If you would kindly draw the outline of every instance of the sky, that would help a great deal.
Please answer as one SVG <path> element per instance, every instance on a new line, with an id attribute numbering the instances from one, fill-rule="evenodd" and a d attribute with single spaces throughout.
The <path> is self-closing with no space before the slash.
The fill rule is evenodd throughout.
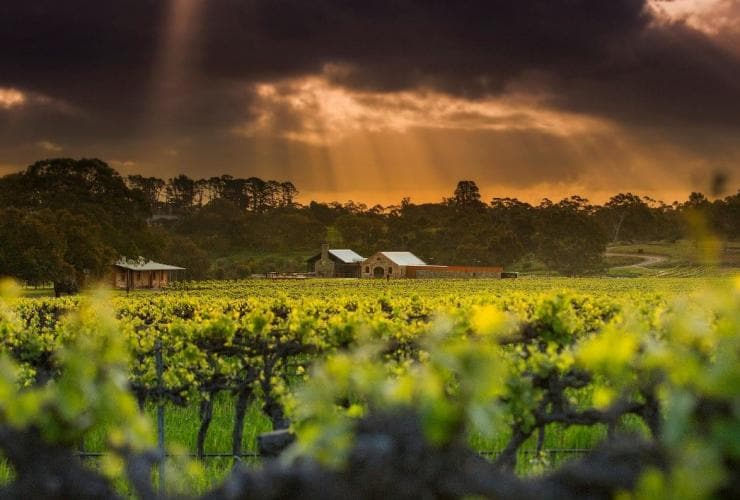
<path id="1" fill-rule="evenodd" d="M 391 204 L 407 196 L 416 202 L 436 201 L 451 194 L 458 179 L 475 180 L 484 198 L 512 196 L 529 201 L 579 194 L 599 203 L 616 193 L 629 191 L 669 202 L 685 199 L 690 191 L 707 191 L 718 171 L 727 176 L 726 195 L 740 188 L 740 0 L 145 0 L 4 0 L 0 5 L 0 175 L 20 170 L 36 160 L 53 157 L 99 157 L 125 175 L 135 173 L 166 178 L 181 173 L 200 178 L 224 174 L 294 182 L 300 191 L 299 200 L 344 201 Z"/>

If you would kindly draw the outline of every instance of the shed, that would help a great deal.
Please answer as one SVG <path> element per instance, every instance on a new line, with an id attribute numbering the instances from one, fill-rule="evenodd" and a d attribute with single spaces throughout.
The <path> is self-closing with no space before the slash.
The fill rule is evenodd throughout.
<path id="1" fill-rule="evenodd" d="M 307 271 L 319 277 L 349 277 L 356 278 L 360 276 L 360 264 L 365 258 L 350 249 L 330 249 L 327 244 L 323 244 L 321 253 L 315 255 L 307 259 Z"/>
<path id="2" fill-rule="evenodd" d="M 173 281 L 173 276 L 176 276 L 178 271 L 184 271 L 186 268 L 154 262 L 140 257 L 139 259 L 128 259 L 122 258 L 113 264 L 113 284 L 115 288 L 124 289 L 138 289 L 143 288 L 154 289 L 166 286 Z"/>

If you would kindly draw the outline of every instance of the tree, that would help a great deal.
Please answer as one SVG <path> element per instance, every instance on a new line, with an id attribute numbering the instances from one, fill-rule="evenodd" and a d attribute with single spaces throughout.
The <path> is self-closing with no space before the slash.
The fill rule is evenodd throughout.
<path id="1" fill-rule="evenodd" d="M 151 213 L 145 195 L 139 190 L 129 188 L 123 179 L 116 171 L 100 160 L 94 159 L 80 159 L 59 158 L 40 161 L 28 167 L 25 171 L 0 178 L 0 205 L 32 211 L 46 209 L 56 212 L 63 210 L 71 214 L 78 215 L 100 227 L 100 236 L 106 245 L 123 255 L 136 256 L 141 255 L 141 242 L 146 239 L 148 229 L 146 221 Z"/>
<path id="2" fill-rule="evenodd" d="M 164 180 L 154 177 L 145 177 L 141 175 L 129 175 L 127 178 L 127 184 L 131 189 L 140 191 L 148 203 L 150 211 L 154 212 L 161 206 L 161 197 L 164 191 L 166 184 Z"/>
<path id="3" fill-rule="evenodd" d="M 523 244 L 515 228 L 502 225 L 494 228 L 486 242 L 489 257 L 488 259 L 490 264 L 495 265 L 509 266 L 523 257 L 527 253 L 526 248 Z"/>
<path id="4" fill-rule="evenodd" d="M 712 208 L 712 223 L 718 232 L 729 239 L 736 239 L 740 237 L 740 190 L 736 194 L 726 197 L 722 200 L 715 201 Z"/>
<path id="5" fill-rule="evenodd" d="M 207 253 L 201 248 L 191 239 L 187 237 L 171 233 L 162 228 L 157 228 L 154 230 L 155 236 L 160 243 L 152 258 L 185 268 L 185 276 L 189 279 L 204 279 L 209 276 L 210 266 L 210 260 Z"/>
<path id="6" fill-rule="evenodd" d="M 471 180 L 460 180 L 458 183 L 453 196 L 452 201 L 457 208 L 477 208 L 483 206 L 482 202 L 480 200 L 481 197 L 479 189 L 475 182 Z"/>
<path id="7" fill-rule="evenodd" d="M 176 211 L 182 211 L 187 210 L 193 207 L 196 196 L 196 184 L 194 180 L 182 174 L 167 181 L 166 191 L 167 203 L 170 208 Z"/>
<path id="8" fill-rule="evenodd" d="M 369 254 L 375 251 L 379 248 L 383 248 L 387 243 L 386 236 L 386 225 L 382 217 L 370 214 L 348 214 L 340 217 L 336 220 L 334 225 L 341 235 L 343 243 L 348 247 L 353 248 L 362 254 Z"/>
<path id="9" fill-rule="evenodd" d="M 245 211 L 249 208 L 250 196 L 248 189 L 247 181 L 244 179 L 236 179 L 227 175 L 221 176 L 221 198 L 230 202 L 241 211 Z"/>
<path id="10" fill-rule="evenodd" d="M 8 276 L 25 281 L 29 284 L 36 285 L 56 281 L 72 271 L 71 267 L 65 261 L 66 242 L 57 231 L 53 222 L 53 215 L 48 210 L 41 213 L 30 213 L 14 208 L 0 209 L 0 272 L 0 276 Z"/>
<path id="11" fill-rule="evenodd" d="M 281 192 L 280 206 L 285 207 L 293 207 L 295 203 L 295 199 L 298 194 L 298 190 L 292 182 L 283 182 L 280 184 Z"/>
<path id="12" fill-rule="evenodd" d="M 536 254 L 549 268 L 566 275 L 592 274 L 604 270 L 604 262 L 603 257 L 606 247 L 606 238 L 596 221 L 590 216 L 583 203 L 568 199 L 556 204 L 549 203 L 538 210 L 538 229 L 535 237 L 537 245 Z"/>
<path id="13" fill-rule="evenodd" d="M 263 211 L 266 207 L 266 182 L 259 178 L 251 177 L 246 180 L 246 187 L 250 202 L 250 209 L 256 212 Z"/>
<path id="14" fill-rule="evenodd" d="M 0 250 L 0 275 L 12 276 L 26 281 L 31 284 L 54 282 L 56 287 L 76 289 L 90 279 L 98 279 L 106 274 L 116 252 L 103 241 L 100 226 L 81 215 L 73 214 L 65 210 L 54 211 L 46 210 L 26 212 L 15 209 L 6 209 L 0 213 L 0 240 L 4 242 Z"/>
<path id="15" fill-rule="evenodd" d="M 81 286 L 88 280 L 102 278 L 108 273 L 110 264 L 119 256 L 117 251 L 106 243 L 103 237 L 103 229 L 94 221 L 90 220 L 81 215 L 76 215 L 63 210 L 55 213 L 54 218 L 56 227 L 65 244 L 64 260 L 71 272 L 64 279 L 71 280 Z"/>
<path id="16" fill-rule="evenodd" d="M 643 199 L 631 193 L 620 193 L 611 197 L 607 203 L 596 211 L 596 218 L 600 220 L 612 242 L 624 240 L 633 241 L 646 241 L 654 238 L 654 217 L 651 209 Z"/>

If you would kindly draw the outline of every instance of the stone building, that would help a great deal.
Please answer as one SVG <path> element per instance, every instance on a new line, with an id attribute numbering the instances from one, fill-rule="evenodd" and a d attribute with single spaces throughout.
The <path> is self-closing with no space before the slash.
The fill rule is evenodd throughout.
<path id="1" fill-rule="evenodd" d="M 314 273 L 318 277 L 345 277 L 358 278 L 360 275 L 360 264 L 365 258 L 350 249 L 329 249 L 328 244 L 323 244 L 321 253 L 313 256 L 307 260 L 307 272 Z"/>
<path id="2" fill-rule="evenodd" d="M 361 277 L 366 278 L 397 278 L 420 279 L 443 278 L 452 279 L 457 278 L 461 279 L 478 278 L 500 278 L 503 268 L 499 266 L 463 266 L 429 265 L 410 252 L 379 252 L 362 262 L 362 270 Z"/>
<path id="3" fill-rule="evenodd" d="M 361 276 L 364 278 L 405 278 L 408 266 L 426 266 L 426 263 L 410 252 L 404 251 L 389 251 L 387 252 L 378 252 L 362 262 Z"/>
<path id="4" fill-rule="evenodd" d="M 398 278 L 419 279 L 444 278 L 450 279 L 489 278 L 500 278 L 503 268 L 499 266 L 463 266 L 429 265 L 412 253 L 407 251 L 384 251 L 376 253 L 366 259 L 349 249 L 330 249 L 325 243 L 321 252 L 307 259 L 307 271 L 317 277 L 376 278 L 394 279 Z"/>
<path id="5" fill-rule="evenodd" d="M 148 261 L 142 258 L 132 260 L 120 259 L 113 265 L 112 275 L 113 287 L 121 289 L 139 289 L 143 288 L 154 289 L 166 286 L 175 278 L 178 272 L 186 270 L 185 268 Z"/>

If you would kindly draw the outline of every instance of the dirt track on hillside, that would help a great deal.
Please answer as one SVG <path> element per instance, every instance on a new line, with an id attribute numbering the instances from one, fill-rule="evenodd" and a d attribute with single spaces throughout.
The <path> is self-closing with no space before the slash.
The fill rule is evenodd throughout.
<path id="1" fill-rule="evenodd" d="M 620 266 L 615 266 L 615 267 L 624 269 L 627 268 L 645 268 L 666 261 L 668 257 L 660 255 L 633 254 L 629 253 L 617 253 L 607 252 L 605 255 L 608 257 L 638 257 L 643 259 L 642 261 L 637 263 L 628 265 Z"/>

